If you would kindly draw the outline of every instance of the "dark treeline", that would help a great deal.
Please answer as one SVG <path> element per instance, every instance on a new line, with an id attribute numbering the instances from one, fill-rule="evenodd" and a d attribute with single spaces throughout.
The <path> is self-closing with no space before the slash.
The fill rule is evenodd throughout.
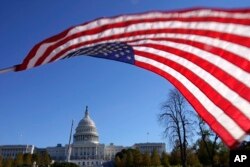
<path id="1" fill-rule="evenodd" d="M 146 153 L 142 153 L 136 149 L 125 149 L 117 153 L 115 159 L 114 163 L 116 167 L 178 167 L 182 166 L 181 161 L 180 149 L 178 146 L 178 141 L 170 153 L 164 153 L 158 154 L 156 150 L 152 154 Z M 221 142 L 217 143 L 214 148 L 213 144 L 213 140 L 207 140 L 206 145 L 202 139 L 198 139 L 196 143 L 191 146 L 187 148 L 187 166 L 190 167 L 229 167 L 229 154 L 230 150 Z M 233 150 L 244 150 L 250 151 L 250 142 L 243 141 L 240 146 Z M 210 158 L 209 152 L 213 152 L 212 158 Z M 214 151 L 211 149 L 215 149 Z M 204 146 L 207 145 L 207 149 L 206 146 Z"/>
<path id="2" fill-rule="evenodd" d="M 10 157 L 5 159 L 2 159 L 4 158 L 0 156 L 0 167 L 30 167 L 34 164 L 39 167 L 46 167 L 51 164 L 51 159 L 48 153 L 47 152 L 43 152 L 41 153 L 29 154 L 27 153 L 23 154 L 21 153 L 17 155 L 14 159 Z"/>
<path id="3" fill-rule="evenodd" d="M 122 151 L 117 153 L 115 159 L 115 166 L 118 167 L 135 167 L 154 166 L 169 166 L 169 162 L 168 158 L 169 158 L 167 154 L 166 153 L 162 153 L 160 156 L 156 150 L 150 155 L 149 153 L 141 153 L 139 150 L 135 149 L 123 149 Z"/>
<path id="4" fill-rule="evenodd" d="M 64 162 L 58 163 L 60 162 L 57 162 L 53 163 L 54 164 L 50 167 L 77 167 L 79 166 L 73 163 Z"/>
<path id="5" fill-rule="evenodd" d="M 4 159 L 4 158 L 0 156 L 0 167 L 34 167 L 32 166 L 39 167 L 49 167 L 47 166 L 54 167 L 77 167 L 79 166 L 73 163 L 61 162 L 63 163 L 56 162 L 52 164 L 52 160 L 50 156 L 47 152 L 42 152 L 41 153 L 29 154 L 27 153 L 23 154 L 21 153 L 17 155 L 14 159 L 9 157 L 9 158 Z"/>
<path id="6" fill-rule="evenodd" d="M 164 153 L 158 154 L 156 150 L 152 154 L 148 153 L 141 153 L 139 150 L 135 149 L 129 149 L 125 150 L 125 149 L 120 152 L 116 154 L 115 161 L 115 163 L 114 161 L 116 167 L 162 167 L 181 166 L 181 157 L 180 152 L 177 141 L 176 144 L 173 149 L 170 153 Z M 187 152 L 187 166 L 192 167 L 212 167 L 210 166 L 219 167 L 227 167 L 229 163 L 229 150 L 221 143 L 220 143 L 216 146 L 216 150 L 213 156 L 213 162 L 211 162 L 203 142 L 199 139 L 192 147 L 188 147 Z M 208 143 L 209 147 L 211 147 L 212 143 Z"/>

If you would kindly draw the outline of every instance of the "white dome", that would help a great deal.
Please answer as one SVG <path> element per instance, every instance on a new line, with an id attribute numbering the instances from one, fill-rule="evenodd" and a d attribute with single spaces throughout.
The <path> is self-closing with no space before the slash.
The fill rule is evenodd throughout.
<path id="1" fill-rule="evenodd" d="M 81 120 L 80 121 L 76 129 L 76 131 L 74 135 L 74 144 L 94 143 L 99 143 L 99 137 L 94 121 L 90 118 L 88 110 L 88 107 L 86 107 L 85 115 L 83 119 Z"/>
<path id="2" fill-rule="evenodd" d="M 95 125 L 94 121 L 90 118 L 88 110 L 86 109 L 84 118 L 81 120 L 80 121 L 78 125 L 78 127 L 92 126 L 95 127 Z"/>

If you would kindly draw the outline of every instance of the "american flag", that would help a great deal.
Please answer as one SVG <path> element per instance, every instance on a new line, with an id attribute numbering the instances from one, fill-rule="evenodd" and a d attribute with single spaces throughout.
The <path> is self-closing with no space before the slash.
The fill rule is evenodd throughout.
<path id="1" fill-rule="evenodd" d="M 166 12 L 157 11 L 139 14 L 124 15 L 108 18 L 102 18 L 80 25 L 70 28 L 59 34 L 45 40 L 37 44 L 33 48 L 24 60 L 22 64 L 15 66 L 14 71 L 24 70 L 66 58 L 82 55 L 104 58 L 128 63 L 148 70 L 160 75 L 172 83 L 186 98 L 198 113 L 229 147 L 235 147 L 250 131 L 250 31 L 250 9 L 219 9 L 198 8 L 194 9 Z"/>

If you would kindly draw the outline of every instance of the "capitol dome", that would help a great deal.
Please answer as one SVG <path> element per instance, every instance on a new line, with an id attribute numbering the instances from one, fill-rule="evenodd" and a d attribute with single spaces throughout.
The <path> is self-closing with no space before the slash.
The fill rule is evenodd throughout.
<path id="1" fill-rule="evenodd" d="M 83 119 L 81 120 L 80 121 L 76 129 L 76 131 L 74 135 L 74 139 L 73 143 L 76 144 L 94 143 L 96 144 L 99 143 L 99 137 L 94 121 L 90 118 L 88 110 L 88 107 L 86 107 L 85 115 Z"/>

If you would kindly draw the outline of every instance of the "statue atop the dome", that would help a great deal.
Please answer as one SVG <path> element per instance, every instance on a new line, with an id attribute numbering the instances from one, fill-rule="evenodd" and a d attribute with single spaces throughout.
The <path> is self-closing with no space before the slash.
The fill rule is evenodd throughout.
<path id="1" fill-rule="evenodd" d="M 85 118 L 88 117 L 89 117 L 88 106 L 86 106 L 85 114 Z"/>

